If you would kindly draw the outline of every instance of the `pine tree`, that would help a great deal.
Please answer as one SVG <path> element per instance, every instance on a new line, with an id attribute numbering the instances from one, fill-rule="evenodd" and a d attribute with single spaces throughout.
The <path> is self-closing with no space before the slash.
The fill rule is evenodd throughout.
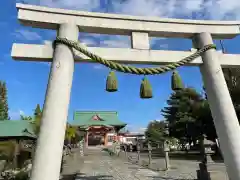
<path id="1" fill-rule="evenodd" d="M 0 120 L 7 120 L 11 119 L 9 118 L 8 109 L 9 111 L 8 105 L 7 90 L 6 83 L 1 81 L 0 82 Z"/>
<path id="2" fill-rule="evenodd" d="M 41 116 L 42 110 L 41 112 L 41 108 L 39 104 L 38 103 L 34 111 L 34 116 L 35 118 Z"/>
<path id="3" fill-rule="evenodd" d="M 216 131 L 213 119 L 210 108 L 207 97 L 207 94 L 204 87 L 203 89 L 203 93 L 204 99 L 200 106 L 196 112 L 196 114 L 201 121 L 202 128 L 202 132 L 206 135 L 209 140 L 215 141 L 215 140 L 217 137 Z"/>
<path id="4" fill-rule="evenodd" d="M 168 106 L 163 109 L 162 111 L 163 115 L 168 122 L 169 124 L 169 130 L 170 136 L 174 137 L 183 141 L 184 142 L 196 142 L 197 139 L 201 133 L 200 130 L 202 129 L 198 127 L 202 125 L 197 121 L 199 120 L 196 113 L 199 108 L 198 104 L 200 104 L 203 100 L 203 99 L 199 93 L 197 93 L 195 89 L 191 88 L 185 88 L 181 90 L 174 91 L 167 102 Z"/>
<path id="5" fill-rule="evenodd" d="M 234 108 L 235 106 L 236 113 L 238 117 L 238 118 L 240 122 L 240 69 L 238 68 L 224 68 L 223 70 L 225 78 L 228 88 L 230 94 L 233 102 Z"/>
<path id="6" fill-rule="evenodd" d="M 41 124 L 42 112 L 41 108 L 39 104 L 38 103 L 34 111 L 34 130 L 37 136 L 39 133 Z"/>

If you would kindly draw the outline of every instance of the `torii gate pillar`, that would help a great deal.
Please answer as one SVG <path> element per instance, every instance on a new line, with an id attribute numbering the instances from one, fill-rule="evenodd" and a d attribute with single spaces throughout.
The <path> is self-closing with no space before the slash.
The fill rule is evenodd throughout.
<path id="1" fill-rule="evenodd" d="M 74 68 L 74 59 L 72 50 L 67 46 L 62 44 L 58 44 L 55 49 L 54 54 L 50 75 L 49 77 L 47 90 L 43 110 L 43 116 L 41 121 L 41 127 L 36 150 L 31 177 L 31 180 L 58 180 L 59 178 L 62 155 L 65 132 L 66 124 L 67 120 L 70 97 Z M 72 24 L 61 24 L 58 31 L 58 36 L 70 39 L 76 41 L 78 40 L 79 29 L 76 25 Z"/>
<path id="2" fill-rule="evenodd" d="M 229 178 L 232 180 L 240 180 L 240 152 L 239 154 L 240 146 L 240 128 L 237 116 L 231 99 L 225 79 L 222 70 L 221 66 L 219 63 L 217 55 L 215 50 L 211 49 L 203 53 L 202 57 L 203 63 L 200 67 L 201 72 L 205 87 L 206 88 L 207 96 L 217 133 L 220 140 L 221 148 L 224 157 L 224 161 L 226 165 Z M 194 39 L 194 44 L 197 48 L 201 48 L 206 45 L 214 43 L 210 34 L 211 33 L 201 33 L 196 35 Z"/>

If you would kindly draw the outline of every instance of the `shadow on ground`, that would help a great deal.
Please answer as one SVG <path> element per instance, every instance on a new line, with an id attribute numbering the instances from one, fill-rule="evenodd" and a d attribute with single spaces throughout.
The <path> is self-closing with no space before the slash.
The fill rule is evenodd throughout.
<path id="1" fill-rule="evenodd" d="M 76 173 L 78 174 L 73 174 L 63 175 L 61 179 L 59 180 L 114 180 L 112 176 L 103 175 L 91 176 L 86 176 L 85 174 L 81 173 Z"/>
<path id="2" fill-rule="evenodd" d="M 114 180 L 112 176 L 104 175 L 89 176 L 85 176 L 85 174 L 81 173 L 79 173 L 75 176 L 75 180 Z"/>
<path id="3" fill-rule="evenodd" d="M 196 180 L 198 179 L 193 179 L 189 178 L 191 179 L 187 178 L 174 178 L 170 177 L 156 176 L 148 176 L 148 177 L 153 179 L 151 180 Z"/>
<path id="4" fill-rule="evenodd" d="M 62 179 L 61 177 L 60 180 L 75 180 L 75 176 L 77 175 L 73 174 L 69 174 L 67 175 L 62 175 Z"/>
<path id="5" fill-rule="evenodd" d="M 188 152 L 188 153 L 181 151 L 183 152 L 179 152 L 180 151 L 176 152 L 170 152 L 169 154 L 169 158 L 173 160 L 186 160 L 193 161 L 191 160 L 198 161 L 202 161 L 202 157 L 200 153 L 198 152 Z M 154 150 L 152 153 L 152 159 L 157 159 L 166 157 L 165 156 L 165 154 L 159 150 Z M 221 156 L 217 155 L 212 155 L 212 160 L 217 163 L 223 163 L 223 158 Z M 142 151 L 141 154 L 142 157 L 146 157 L 148 156 L 148 152 L 146 151 Z M 138 153 L 128 153 L 131 155 L 135 155 Z"/>

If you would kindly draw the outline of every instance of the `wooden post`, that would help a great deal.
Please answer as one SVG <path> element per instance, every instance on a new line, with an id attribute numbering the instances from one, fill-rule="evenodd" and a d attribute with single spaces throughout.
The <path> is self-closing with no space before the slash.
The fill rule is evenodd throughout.
<path id="1" fill-rule="evenodd" d="M 20 143 L 19 145 L 20 140 L 16 140 L 14 143 L 14 155 L 13 164 L 15 168 L 18 168 L 19 166 L 19 161 L 20 147 Z"/>

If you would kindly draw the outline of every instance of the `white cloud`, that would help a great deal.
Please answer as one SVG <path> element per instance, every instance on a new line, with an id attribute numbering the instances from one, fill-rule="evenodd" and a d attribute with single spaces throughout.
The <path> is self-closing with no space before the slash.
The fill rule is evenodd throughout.
<path id="1" fill-rule="evenodd" d="M 41 40 L 42 38 L 38 33 L 30 31 L 31 30 L 29 30 L 19 29 L 15 30 L 15 32 L 11 34 L 14 36 L 18 39 L 25 40 L 33 41 L 34 40 Z"/>
<path id="2" fill-rule="evenodd" d="M 157 120 L 153 120 L 152 122 L 156 121 L 159 122 L 164 121 L 161 119 L 155 119 Z"/>
<path id="3" fill-rule="evenodd" d="M 20 119 L 20 115 L 25 115 L 24 111 L 20 109 L 19 110 L 13 111 L 10 110 L 9 113 L 9 117 L 10 115 L 11 120 L 19 120 Z"/>
<path id="4" fill-rule="evenodd" d="M 100 7 L 100 0 L 25 0 L 25 3 L 33 4 L 38 5 L 51 7 L 56 8 L 76 9 L 81 10 L 92 11 L 92 10 Z"/>
<path id="5" fill-rule="evenodd" d="M 196 17 L 210 19 L 240 19 L 240 0 L 111 0 L 111 4 L 108 8 L 111 12 L 135 15 L 151 16 L 168 17 L 175 17 L 182 16 L 192 18 L 194 13 Z M 101 0 L 25 0 L 26 3 L 58 8 L 74 9 L 78 10 L 91 11 L 100 11 L 101 7 Z"/>
<path id="6" fill-rule="evenodd" d="M 88 46 L 96 46 L 97 43 L 96 40 L 94 40 L 90 38 L 86 38 L 88 37 L 81 39 L 80 40 L 80 41 L 83 45 Z"/>
<path id="7" fill-rule="evenodd" d="M 228 19 L 229 15 L 231 19 L 240 19 L 240 1 L 236 0 L 126 0 L 124 1 L 113 1 L 113 11 L 120 13 L 135 15 L 151 16 L 168 17 L 173 17 L 184 16 L 192 19 L 192 15 L 194 12 L 198 16 L 202 18 L 209 19 Z"/>
<path id="8" fill-rule="evenodd" d="M 143 133 L 148 129 L 144 127 L 142 127 L 138 129 L 138 132 Z"/>
<path id="9" fill-rule="evenodd" d="M 130 41 L 128 38 L 129 37 L 121 36 L 113 36 L 109 38 L 110 39 L 103 40 L 100 42 L 100 46 L 104 47 L 119 48 L 127 48 L 131 46 Z"/>
<path id="10" fill-rule="evenodd" d="M 169 45 L 170 44 L 160 44 L 159 47 L 164 49 L 168 49 Z"/>
<path id="11" fill-rule="evenodd" d="M 156 7 L 158 6 L 155 5 L 159 4 L 158 1 L 152 0 L 151 1 L 147 0 L 127 0 L 123 2 L 119 1 L 113 1 L 113 11 L 117 12 L 118 13 L 129 14 L 133 15 L 154 16 L 162 16 L 164 12 L 163 10 L 164 10 L 163 6 Z M 162 2 L 164 3 L 165 1 L 163 0 Z"/>
<path id="12" fill-rule="evenodd" d="M 52 41 L 46 40 L 44 40 L 44 44 L 47 45 L 52 45 Z"/>
<path id="13" fill-rule="evenodd" d="M 92 67 L 96 70 L 101 70 L 105 68 L 103 65 L 99 64 L 96 64 Z"/>
<path id="14" fill-rule="evenodd" d="M 19 111 L 20 116 L 21 115 L 25 115 L 24 111 L 20 110 Z"/>
<path id="15" fill-rule="evenodd" d="M 85 45 L 88 46 L 97 46 L 104 47 L 121 48 L 125 48 L 130 47 L 130 37 L 126 36 L 117 35 L 113 35 L 95 34 L 86 34 L 88 33 L 81 34 L 80 32 L 80 42 Z"/>
<path id="16" fill-rule="evenodd" d="M 232 19 L 230 20 L 240 19 L 240 1 L 236 0 L 212 0 L 205 3 L 205 6 L 208 11 L 209 15 L 210 15 L 211 19 Z"/>
<path id="17" fill-rule="evenodd" d="M 200 19 L 216 19 L 221 20 L 225 19 L 230 20 L 240 19 L 240 0 L 111 0 L 111 4 L 108 8 L 110 12 L 115 13 L 134 15 L 149 16 L 156 16 L 164 18 L 187 18 L 191 19 L 195 18 Z M 60 8 L 80 10 L 89 11 L 102 11 L 103 9 L 100 2 L 102 0 L 24 0 L 28 3 L 51 7 Z M 85 36 L 80 37 L 81 42 L 87 46 L 98 46 L 105 47 L 122 48 L 126 48 L 130 47 L 130 40 L 125 37 L 121 36 L 110 36 L 95 34 L 87 34 L 86 38 Z M 35 32 L 24 30 L 18 30 L 13 34 L 18 38 L 32 40 L 41 39 L 41 36 Z M 165 49 L 169 48 L 170 44 L 153 39 L 150 44 L 159 44 L 157 46 Z"/>
<path id="18" fill-rule="evenodd" d="M 128 124 L 126 127 L 126 129 L 130 131 L 132 133 L 144 133 L 146 131 L 146 127 L 140 127 L 136 125 Z"/>

